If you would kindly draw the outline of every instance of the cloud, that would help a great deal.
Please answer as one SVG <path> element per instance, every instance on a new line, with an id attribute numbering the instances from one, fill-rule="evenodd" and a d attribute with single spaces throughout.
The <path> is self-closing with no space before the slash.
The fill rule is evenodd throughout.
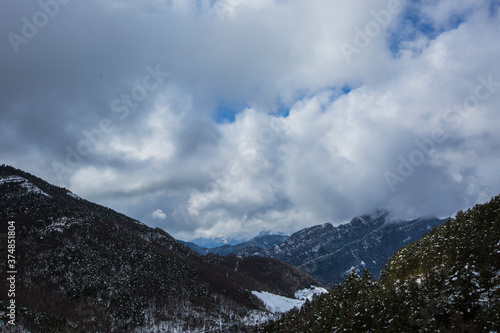
<path id="1" fill-rule="evenodd" d="M 474 1 L 425 3 L 400 1 L 402 11 L 381 23 L 375 19 L 390 9 L 392 1 L 250 1 L 143 1 L 139 3 L 114 0 L 106 1 L 67 2 L 16 54 L 8 38 L 0 40 L 0 72 L 0 149 L 3 161 L 69 188 L 85 198 L 104 204 L 182 238 L 202 236 L 251 236 L 268 229 L 287 232 L 328 221 L 338 223 L 378 208 L 388 208 L 404 218 L 433 214 L 444 217 L 499 193 L 500 179 L 496 171 L 498 164 L 500 83 L 498 33 L 500 20 L 491 1 Z M 0 3 L 0 34 L 22 33 L 24 16 L 29 20 L 42 8 L 36 3 Z M 356 45 L 366 34 L 366 43 L 347 59 L 340 45 Z M 488 98 L 473 100 L 482 79 L 491 82 L 478 91 Z M 235 114 L 234 121 L 221 122 L 220 110 Z M 408 176 L 399 174 L 404 159 L 413 169 Z M 165 75 L 155 83 L 150 72 L 157 69 Z M 386 173 L 399 177 L 391 186 Z M 446 139 L 434 140 L 438 131 Z M 377 34 L 369 30 L 379 24 Z M 61 168 L 54 173 L 54 163 Z"/>
<path id="2" fill-rule="evenodd" d="M 167 215 L 160 209 L 156 209 L 151 215 L 152 218 L 154 219 L 161 220 L 165 220 L 167 217 Z"/>

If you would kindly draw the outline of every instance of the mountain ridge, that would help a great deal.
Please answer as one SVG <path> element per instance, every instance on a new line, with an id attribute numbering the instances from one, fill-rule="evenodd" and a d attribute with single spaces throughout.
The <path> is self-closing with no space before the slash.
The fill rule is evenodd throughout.
<path id="1" fill-rule="evenodd" d="M 366 214 L 355 217 L 348 223 L 334 226 L 330 223 L 326 223 L 303 229 L 294 233 L 286 240 L 266 250 L 255 253 L 258 255 L 282 260 L 303 270 L 325 285 L 332 287 L 336 283 L 341 282 L 346 274 L 353 269 L 360 272 L 367 268 L 377 278 L 386 261 L 396 250 L 412 241 L 416 240 L 433 227 L 439 225 L 446 220 L 433 217 L 423 217 L 411 220 L 395 219 L 389 211 L 380 209 L 373 214 Z"/>

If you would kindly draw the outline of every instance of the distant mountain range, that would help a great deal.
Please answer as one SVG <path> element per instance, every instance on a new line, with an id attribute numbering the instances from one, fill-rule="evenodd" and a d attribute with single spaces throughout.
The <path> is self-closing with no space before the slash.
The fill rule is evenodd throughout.
<path id="1" fill-rule="evenodd" d="M 227 331 L 248 332 L 248 315 L 258 313 L 265 315 L 266 307 L 251 291 L 265 292 L 293 298 L 296 291 L 318 284 L 312 277 L 292 266 L 274 259 L 254 256 L 245 258 L 223 257 L 211 254 L 201 256 L 178 242 L 163 230 L 151 228 L 131 218 L 107 208 L 82 199 L 65 189 L 52 185 L 26 172 L 2 165 L 0 169 L 0 246 L 2 253 L 7 254 L 7 232 L 15 229 L 15 263 L 9 270 L 16 270 L 16 321 L 18 330 L 34 332 L 166 332 L 203 330 L 204 332 Z M 7 284 L 0 285 L 0 303 L 3 310 L 9 303 Z M 10 319 L 5 312 L 0 312 L 0 322 L 5 323 Z M 6 265 L 0 265 L 0 276 L 7 276 Z"/>
<path id="2" fill-rule="evenodd" d="M 226 256 L 233 255 L 240 257 L 259 256 L 277 259 L 295 266 L 308 273 L 324 285 L 331 287 L 335 284 L 341 282 L 346 274 L 353 270 L 359 273 L 367 269 L 377 278 L 383 266 L 395 251 L 404 246 L 419 239 L 433 227 L 441 224 L 446 220 L 433 217 L 426 217 L 410 220 L 395 219 L 388 210 L 378 210 L 372 214 L 363 215 L 354 218 L 348 223 L 334 227 L 331 223 L 327 223 L 303 229 L 289 236 L 283 235 L 273 235 L 259 236 L 242 243 L 211 248 L 202 247 L 189 242 L 183 243 L 198 253 L 203 254 L 212 253 Z"/>
<path id="3" fill-rule="evenodd" d="M 286 240 L 290 236 L 282 235 L 260 235 L 249 240 L 232 245 L 228 244 L 221 246 L 210 248 L 200 246 L 191 242 L 187 242 L 179 241 L 196 252 L 203 255 L 209 253 L 217 254 L 225 256 L 228 255 L 234 255 L 240 257 L 246 257 L 251 255 L 260 253 L 260 251 L 265 250 Z"/>
<path id="4" fill-rule="evenodd" d="M 216 237 L 206 238 L 201 237 L 190 241 L 190 243 L 192 243 L 198 246 L 205 248 L 211 248 L 218 247 L 226 245 L 235 245 L 241 243 L 246 240 L 244 240 L 231 238 L 220 237 Z"/>

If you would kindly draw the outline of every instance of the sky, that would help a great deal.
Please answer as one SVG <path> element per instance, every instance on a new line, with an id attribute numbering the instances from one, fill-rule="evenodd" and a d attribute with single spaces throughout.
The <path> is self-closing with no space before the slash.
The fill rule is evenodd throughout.
<path id="1" fill-rule="evenodd" d="M 166 0 L 42 0 L 38 1 L 6 0 L 0 2 L 0 162 L 22 169 L 89 200 L 114 209 L 185 240 L 201 237 L 221 236 L 247 238 L 266 230 L 289 233 L 328 221 L 336 225 L 383 207 L 402 219 L 433 215 L 444 218 L 500 193 L 500 19 L 498 0 L 350 0 Z"/>

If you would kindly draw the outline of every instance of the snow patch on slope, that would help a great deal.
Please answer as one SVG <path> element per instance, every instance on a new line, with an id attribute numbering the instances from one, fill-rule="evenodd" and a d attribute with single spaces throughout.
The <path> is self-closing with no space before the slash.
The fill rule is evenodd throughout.
<path id="1" fill-rule="evenodd" d="M 252 294 L 258 297 L 265 305 L 268 310 L 273 313 L 283 312 L 287 312 L 296 307 L 299 308 L 308 300 L 312 300 L 313 297 L 320 294 L 327 293 L 327 290 L 323 288 L 315 286 L 310 286 L 312 287 L 300 290 L 295 292 L 295 299 L 273 294 L 268 292 L 264 292 L 252 291 Z"/>
<path id="2" fill-rule="evenodd" d="M 281 312 L 287 312 L 296 307 L 300 308 L 303 305 L 304 301 L 285 297 L 283 296 L 277 295 L 267 292 L 262 292 L 252 291 L 252 294 L 256 296 L 264 303 L 266 307 L 269 311 L 274 313 Z"/>

